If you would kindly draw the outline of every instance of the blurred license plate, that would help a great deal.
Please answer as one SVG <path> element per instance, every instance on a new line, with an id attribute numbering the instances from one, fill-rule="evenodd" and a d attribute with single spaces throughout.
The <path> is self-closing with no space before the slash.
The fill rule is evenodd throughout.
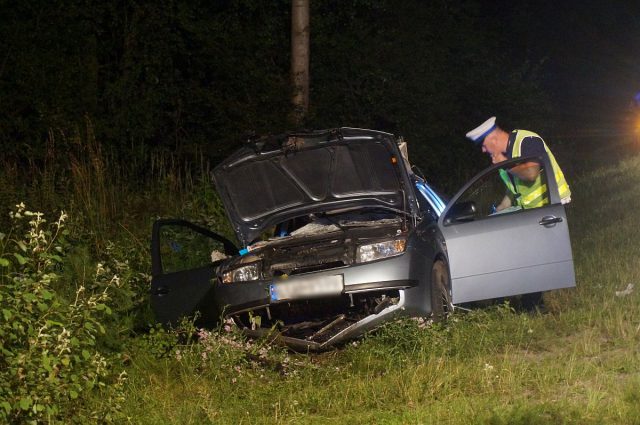
<path id="1" fill-rule="evenodd" d="M 307 298 L 314 298 L 341 294 L 343 290 L 343 275 L 336 275 L 332 276 L 321 276 L 290 279 L 280 282 L 270 284 L 270 296 L 272 301 Z"/>

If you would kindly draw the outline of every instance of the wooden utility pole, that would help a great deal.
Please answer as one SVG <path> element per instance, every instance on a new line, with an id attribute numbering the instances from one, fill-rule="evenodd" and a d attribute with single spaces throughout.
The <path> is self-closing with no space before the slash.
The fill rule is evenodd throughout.
<path id="1" fill-rule="evenodd" d="M 302 126 L 308 113 L 309 103 L 309 60 L 310 56 L 309 45 L 310 36 L 309 15 L 310 0 L 292 0 L 291 19 L 291 68 L 292 90 L 292 102 L 293 108 L 292 115 L 294 126 Z"/>

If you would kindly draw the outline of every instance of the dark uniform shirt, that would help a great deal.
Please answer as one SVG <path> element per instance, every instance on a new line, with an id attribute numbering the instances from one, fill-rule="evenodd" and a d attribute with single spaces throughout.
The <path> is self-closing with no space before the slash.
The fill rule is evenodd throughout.
<path id="1" fill-rule="evenodd" d="M 540 137 L 531 136 L 523 138 L 521 145 L 521 157 L 536 156 L 544 156 L 545 151 L 542 139 Z M 508 159 L 512 159 L 513 145 L 517 134 L 517 130 L 515 130 L 510 133 L 506 154 Z"/>

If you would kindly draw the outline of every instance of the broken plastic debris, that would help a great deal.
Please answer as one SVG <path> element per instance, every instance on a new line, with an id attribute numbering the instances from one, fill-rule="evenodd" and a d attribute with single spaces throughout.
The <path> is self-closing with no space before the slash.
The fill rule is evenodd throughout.
<path id="1" fill-rule="evenodd" d="M 621 291 L 615 291 L 615 295 L 619 297 L 630 295 L 633 292 L 634 286 L 633 284 L 629 283 L 625 289 Z"/>
<path id="2" fill-rule="evenodd" d="M 224 254 L 224 253 L 217 250 L 213 250 L 211 253 L 211 261 L 214 262 L 228 258 L 228 256 Z"/>
<path id="3" fill-rule="evenodd" d="M 240 250 L 239 251 L 239 255 L 243 256 L 252 251 L 262 247 L 266 245 L 268 241 L 259 241 Z"/>

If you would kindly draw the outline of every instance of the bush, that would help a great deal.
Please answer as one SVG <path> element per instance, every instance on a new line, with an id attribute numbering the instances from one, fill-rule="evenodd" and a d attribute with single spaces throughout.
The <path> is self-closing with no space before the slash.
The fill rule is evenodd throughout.
<path id="1" fill-rule="evenodd" d="M 0 422 L 18 423 L 65 422 L 97 421 L 108 422 L 118 417 L 126 374 L 115 374 L 109 364 L 108 358 L 96 348 L 96 339 L 105 332 L 102 321 L 109 313 L 110 290 L 120 284 L 117 275 L 106 275 L 104 267 L 98 266 L 93 282 L 78 284 L 73 300 L 66 300 L 54 289 L 68 245 L 65 239 L 67 232 L 63 225 L 67 217 L 63 211 L 56 222 L 48 224 L 41 213 L 30 212 L 21 203 L 10 214 L 12 224 L 8 233 L 0 233 Z M 98 394 L 102 402 L 94 402 Z"/>

